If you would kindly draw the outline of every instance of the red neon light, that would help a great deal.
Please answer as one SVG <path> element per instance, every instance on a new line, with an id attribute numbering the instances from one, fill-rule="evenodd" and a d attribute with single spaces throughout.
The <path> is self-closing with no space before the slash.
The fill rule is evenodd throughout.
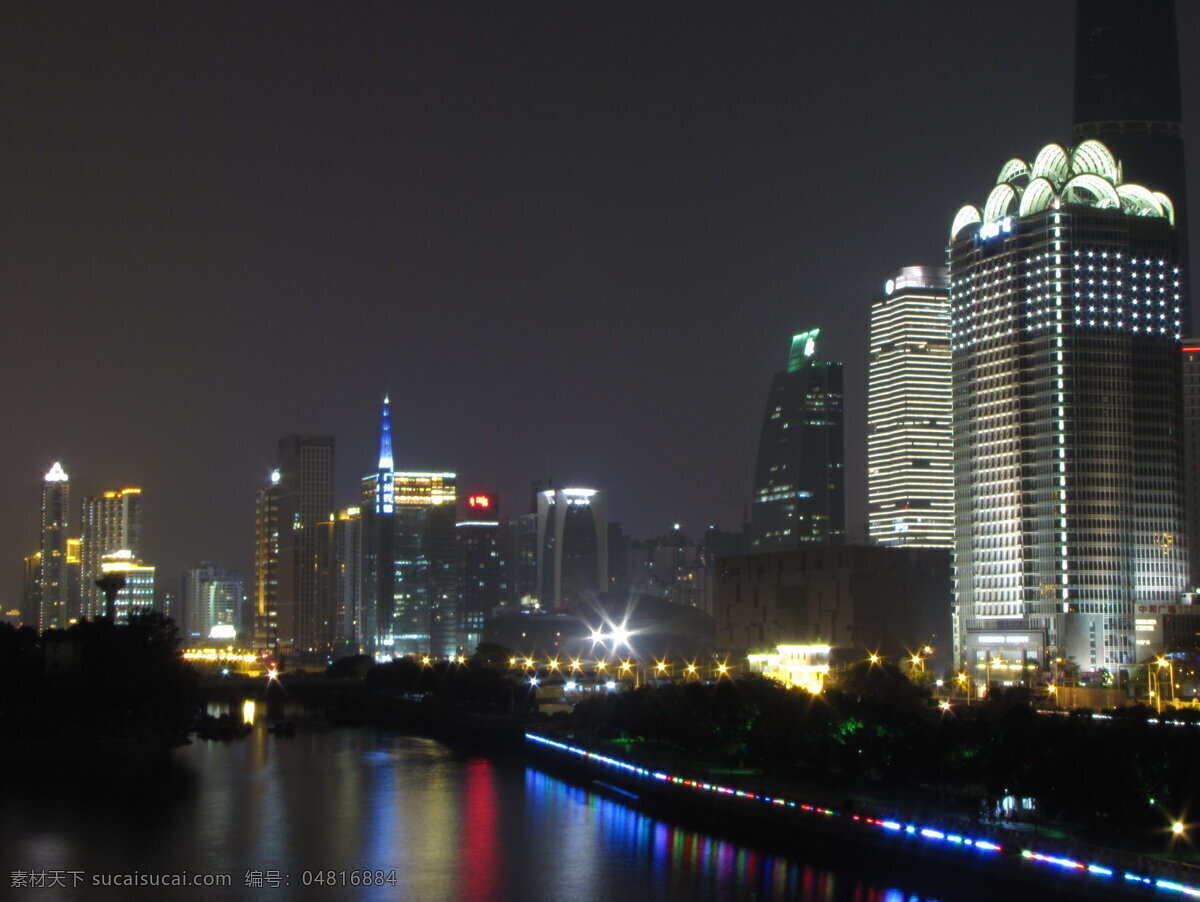
<path id="1" fill-rule="evenodd" d="M 468 505 L 472 508 L 490 508 L 492 505 L 492 496 L 480 494 L 478 495 L 473 495 L 468 498 Z"/>

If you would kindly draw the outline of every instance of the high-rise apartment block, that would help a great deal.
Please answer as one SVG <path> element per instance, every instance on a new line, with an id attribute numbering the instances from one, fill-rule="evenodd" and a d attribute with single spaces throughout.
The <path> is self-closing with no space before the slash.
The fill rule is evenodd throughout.
<path id="1" fill-rule="evenodd" d="M 39 630 L 55 627 L 66 628 L 79 612 L 72 610 L 68 556 L 69 478 L 59 462 L 55 462 L 44 478 L 42 498 L 40 559 L 38 586 L 38 608 L 36 625 Z"/>
<path id="2" fill-rule="evenodd" d="M 1137 662 L 1133 620 L 1136 605 L 1175 602 L 1186 587 L 1188 544 L 1184 531 L 1180 394 L 1181 276 L 1172 200 L 1160 192 L 1132 183 L 1104 144 L 1089 139 L 1070 149 L 1051 143 L 1028 162 L 1018 158 L 1005 163 L 984 204 L 960 208 L 952 224 L 948 254 L 951 283 L 955 484 L 955 643 L 957 659 L 982 673 L 1016 674 L 1064 660 L 1084 671 L 1116 678 Z"/>
<path id="3" fill-rule="evenodd" d="M 133 561 L 142 558 L 142 490 L 138 488 L 125 488 L 83 498 L 80 545 L 81 590 L 84 616 L 92 618 L 104 615 L 105 598 L 95 581 L 102 575 L 101 562 L 105 556 L 125 551 Z"/>
<path id="4" fill-rule="evenodd" d="M 881 296 L 872 304 L 868 396 L 868 511 L 870 539 L 876 544 L 921 547 L 950 547 L 953 539 L 953 460 L 951 426 L 951 368 L 949 284 L 945 267 L 905 267 L 886 282 Z"/>
<path id="5" fill-rule="evenodd" d="M 786 369 L 776 374 L 771 383 L 760 438 L 755 474 L 751 527 L 751 544 L 753 552 L 796 549 L 809 544 L 837 544 L 845 540 L 843 417 L 843 380 L 841 364 L 822 360 L 818 352 L 819 328 L 793 335 Z"/>
<path id="6" fill-rule="evenodd" d="M 321 538 L 316 524 L 328 519 L 333 508 L 334 439 L 330 436 L 293 435 L 280 439 L 278 496 L 279 554 L 277 610 L 278 614 L 278 641 L 280 648 L 303 654 L 321 652 L 329 646 L 333 637 L 332 611 L 327 610 L 320 597 L 317 563 Z"/>

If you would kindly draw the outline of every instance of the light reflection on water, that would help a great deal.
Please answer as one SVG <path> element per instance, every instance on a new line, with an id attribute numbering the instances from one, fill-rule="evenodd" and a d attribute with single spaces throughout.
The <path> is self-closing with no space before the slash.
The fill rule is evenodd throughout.
<path id="1" fill-rule="evenodd" d="M 30 900 L 169 900 L 202 902 L 347 899 L 488 902 L 560 900 L 791 900 L 875 902 L 928 902 L 929 897 L 871 883 L 846 867 L 760 852 L 728 840 L 677 827 L 516 762 L 470 756 L 429 739 L 361 730 L 303 730 L 293 739 L 275 738 L 260 727 L 246 739 L 229 743 L 197 742 L 176 754 L 195 773 L 191 790 L 168 803 L 138 804 L 143 788 L 134 785 L 115 799 L 85 801 L 66 794 L 5 796 L 0 802 L 0 880 L 7 891 L 11 871 L 40 868 L 84 871 L 89 885 L 74 889 L 28 890 Z M 136 871 L 229 874 L 229 888 L 90 886 L 94 874 Z M 396 887 L 301 886 L 304 871 L 380 869 L 396 871 Z M 246 872 L 280 872 L 281 886 L 246 887 Z"/>

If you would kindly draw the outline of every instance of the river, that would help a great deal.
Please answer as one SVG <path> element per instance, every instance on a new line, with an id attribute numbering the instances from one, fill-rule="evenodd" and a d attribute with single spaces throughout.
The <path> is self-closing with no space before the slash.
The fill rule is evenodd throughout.
<path id="1" fill-rule="evenodd" d="M 50 791 L 9 794 L 0 802 L 0 852 L 4 869 L 0 897 L 35 900 L 256 900 L 412 900 L 416 902 L 568 902 L 658 900 L 845 900 L 889 902 L 988 898 L 978 883 L 957 892 L 930 882 L 938 870 L 873 862 L 870 854 L 830 861 L 796 848 L 780 855 L 664 822 L 546 774 L 520 760 L 480 757 L 431 739 L 364 729 L 325 729 L 303 725 L 295 738 L 276 738 L 260 727 L 246 739 L 228 743 L 200 741 L 174 752 L 187 786 L 169 798 L 146 799 L 146 788 L 133 781 L 119 794 L 99 800 Z M 161 886 L 165 878 L 193 884 Z"/>

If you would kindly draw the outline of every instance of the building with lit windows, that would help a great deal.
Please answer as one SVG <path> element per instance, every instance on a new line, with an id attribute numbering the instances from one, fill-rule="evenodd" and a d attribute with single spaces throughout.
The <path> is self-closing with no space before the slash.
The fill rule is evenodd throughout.
<path id="1" fill-rule="evenodd" d="M 795 549 L 808 544 L 832 544 L 845 540 L 842 364 L 821 359 L 818 348 L 819 328 L 793 335 L 786 369 L 776 374 L 771 383 L 758 448 L 751 515 L 751 547 L 754 552 Z"/>
<path id="2" fill-rule="evenodd" d="M 982 673 L 1021 662 L 1020 670 L 1045 668 L 1051 660 L 1066 658 L 1083 672 L 1118 681 L 1138 659 L 1134 638 L 1134 606 L 1177 602 L 1188 581 L 1188 545 L 1184 531 L 1180 378 L 1181 280 L 1171 198 L 1129 181 L 1105 145 L 1089 139 L 1072 148 L 1048 144 L 1031 160 L 1008 160 L 982 206 L 964 205 L 953 219 L 948 252 L 951 286 L 955 471 L 955 644 L 958 660 Z"/>
<path id="3" fill-rule="evenodd" d="M 463 563 L 463 583 L 457 642 L 464 654 L 472 654 L 483 639 L 487 622 L 495 609 L 501 605 L 507 590 L 504 579 L 506 569 L 500 545 L 500 526 L 497 497 L 493 494 L 475 493 L 466 498 L 467 519 L 457 522 L 457 532 Z"/>
<path id="4" fill-rule="evenodd" d="M 386 395 L 383 402 L 380 436 L 380 451 L 376 472 L 363 478 L 360 502 L 361 534 L 361 636 L 360 643 L 367 652 L 385 658 L 392 656 L 394 643 L 394 619 L 396 612 L 396 530 L 395 479 L 390 420 L 390 400 Z"/>
<path id="5" fill-rule="evenodd" d="M 872 305 L 868 394 L 868 514 L 870 539 L 879 545 L 949 547 L 953 538 L 953 477 L 949 284 L 945 267 L 904 267 L 885 283 L 882 294 Z"/>
<path id="6" fill-rule="evenodd" d="M 78 618 L 78 611 L 72 610 L 68 556 L 69 476 L 56 461 L 45 476 L 43 484 L 41 521 L 41 541 L 37 598 L 38 602 L 37 619 L 32 621 L 40 631 L 53 627 L 66 628 L 72 619 Z"/>
<path id="7" fill-rule="evenodd" d="M 213 638 L 214 627 L 239 632 L 243 587 L 243 581 L 241 573 L 224 569 L 211 562 L 206 561 L 183 572 L 180 602 L 182 609 L 181 626 L 186 641 L 197 639 L 202 641 Z"/>
<path id="8" fill-rule="evenodd" d="M 559 610 L 577 602 L 592 599 L 608 590 L 608 529 L 606 500 L 603 491 L 587 488 L 563 488 L 540 491 L 537 496 L 538 598 L 542 609 Z"/>
<path id="9" fill-rule="evenodd" d="M 394 646 L 396 654 L 426 652 L 438 657 L 449 657 L 458 653 L 457 630 L 461 593 L 461 551 L 456 534 L 457 476 L 450 472 L 396 472 L 395 476 L 396 556 L 396 580 L 394 616 Z"/>
<path id="10" fill-rule="evenodd" d="M 357 655 L 363 647 L 363 594 L 366 587 L 363 577 L 363 516 L 360 507 L 350 507 L 340 511 L 318 525 L 321 536 L 321 547 L 318 565 L 320 583 L 319 593 L 332 610 L 333 635 L 332 650 L 335 655 Z"/>
<path id="11" fill-rule="evenodd" d="M 142 492 L 141 488 L 125 488 L 83 498 L 80 544 L 81 590 L 84 616 L 92 618 L 103 615 L 105 600 L 104 595 L 95 582 L 101 575 L 101 561 L 104 556 L 123 550 L 129 551 L 135 560 L 143 555 Z"/>
<path id="12" fill-rule="evenodd" d="M 256 491 L 255 502 L 255 539 L 253 592 L 251 602 L 253 621 L 253 647 L 260 652 L 275 652 L 278 644 L 279 573 L 280 561 L 280 515 L 279 496 L 280 470 L 272 470 L 267 484 Z"/>
<path id="13" fill-rule="evenodd" d="M 320 537 L 315 525 L 328 518 L 333 508 L 334 439 L 330 436 L 292 435 L 279 440 L 278 514 L 279 518 L 278 617 L 278 641 L 280 648 L 303 654 L 320 653 L 327 649 L 333 640 L 332 613 L 320 595 L 315 563 L 319 552 Z"/>
<path id="14" fill-rule="evenodd" d="M 1185 338 L 1182 347 L 1183 443 L 1186 533 L 1191 538 L 1194 546 L 1200 534 L 1200 338 Z M 1200 554 L 1194 551 L 1189 556 L 1189 568 L 1188 587 L 1194 591 L 1200 586 Z"/>
<path id="15" fill-rule="evenodd" d="M 100 557 L 101 576 L 116 575 L 124 578 L 125 584 L 117 593 L 114 600 L 114 623 L 128 623 L 129 616 L 133 611 L 155 608 L 155 567 L 145 564 L 133 556 L 129 550 L 120 550 Z"/>

